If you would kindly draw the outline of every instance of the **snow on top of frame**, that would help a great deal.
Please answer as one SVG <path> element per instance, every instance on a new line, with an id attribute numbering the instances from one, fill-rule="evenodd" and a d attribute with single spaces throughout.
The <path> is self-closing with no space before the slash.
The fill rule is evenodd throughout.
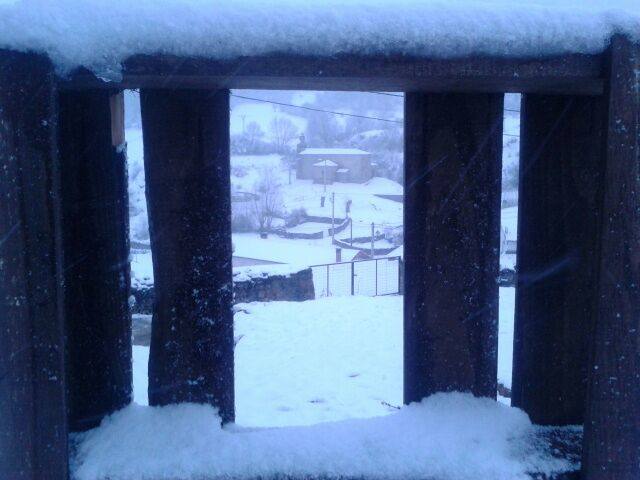
<path id="1" fill-rule="evenodd" d="M 474 398 L 471 394 L 439 393 L 387 416 L 319 424 L 314 426 L 267 429 L 247 429 L 234 425 L 222 429 L 215 409 L 205 405 L 185 404 L 154 408 L 131 405 L 105 419 L 100 427 L 79 436 L 73 464 L 75 478 L 82 480 L 141 478 L 149 479 L 256 478 L 293 477 L 318 478 L 338 476 L 382 480 L 402 478 L 441 478 L 468 480 L 483 478 L 516 479 L 530 478 L 527 472 L 556 473 L 572 469 L 569 461 L 554 458 L 534 439 L 535 428 L 522 410 L 507 407 L 487 398 Z"/>
<path id="2" fill-rule="evenodd" d="M 597 53 L 605 49 L 613 33 L 625 33 L 640 40 L 640 0 L 450 0 L 446 1 L 412 0 L 159 0 L 0 0 L 0 48 L 48 53 L 56 65 L 59 73 L 65 74 L 79 66 L 87 67 L 103 78 L 118 79 L 121 69 L 121 62 L 131 55 L 158 53 L 226 59 L 277 52 L 327 56 L 343 53 L 374 54 L 401 54 L 443 58 L 452 58 L 476 54 L 506 56 L 542 56 L 572 53 Z"/>

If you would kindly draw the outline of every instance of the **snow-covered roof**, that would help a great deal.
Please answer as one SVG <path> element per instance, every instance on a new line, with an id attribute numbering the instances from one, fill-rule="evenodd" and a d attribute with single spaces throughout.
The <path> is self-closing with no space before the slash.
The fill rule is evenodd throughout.
<path id="1" fill-rule="evenodd" d="M 345 173 L 349 172 L 349 169 L 345 168 L 341 168 L 335 171 L 338 173 Z"/>
<path id="2" fill-rule="evenodd" d="M 356 148 L 307 148 L 298 153 L 301 155 L 370 155 L 370 153 Z"/>
<path id="3" fill-rule="evenodd" d="M 337 167 L 338 165 L 334 162 L 330 160 L 324 160 L 313 164 L 313 166 L 324 167 Z"/>
<path id="4" fill-rule="evenodd" d="M 0 47 L 25 51 L 48 52 L 62 74 L 78 66 L 85 66 L 105 78 L 118 78 L 123 60 L 135 54 L 167 54 L 227 59 L 276 53 L 331 56 L 343 53 L 366 54 L 400 54 L 426 57 L 449 58 L 481 54 L 505 56 L 539 56 L 572 53 L 595 53 L 603 51 L 613 33 L 625 33 L 640 39 L 640 2 L 636 0 L 463 0 L 452 2 L 429 0 L 326 0 L 322 2 L 301 2 L 297 0 L 166 0 L 154 0 L 0 0 Z"/>

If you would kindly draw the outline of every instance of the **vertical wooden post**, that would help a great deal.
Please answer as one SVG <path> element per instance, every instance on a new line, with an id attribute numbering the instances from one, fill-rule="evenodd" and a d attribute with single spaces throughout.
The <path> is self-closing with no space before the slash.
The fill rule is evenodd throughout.
<path id="1" fill-rule="evenodd" d="M 59 176 L 55 144 L 56 127 L 55 82 L 52 65 L 41 55 L 0 51 L 0 293 L 0 478 L 21 480 L 44 479 L 66 479 L 68 474 L 68 448 L 65 392 L 61 241 L 60 234 Z"/>
<path id="2" fill-rule="evenodd" d="M 97 426 L 104 416 L 128 404 L 131 400 L 132 379 L 131 360 L 131 319 L 128 303 L 130 288 L 127 175 L 123 123 L 123 94 L 105 90 L 73 91 L 59 93 L 59 148 L 62 177 L 66 316 L 69 422 L 72 431 L 82 431 Z"/>
<path id="3" fill-rule="evenodd" d="M 606 162 L 599 272 L 598 313 L 593 344 L 593 360 L 589 370 L 588 404 L 586 409 L 582 466 L 584 479 L 628 480 L 640 478 L 640 44 L 620 36 L 614 36 L 610 48 L 610 69 L 608 81 L 608 129 L 606 141 Z"/>
<path id="4" fill-rule="evenodd" d="M 152 406 L 180 402 L 210 403 L 218 408 L 223 421 L 232 421 L 234 417 L 232 274 L 229 150 L 229 90 L 141 90 L 147 197 L 155 283 L 155 298 L 149 367 L 149 399 Z"/>
<path id="5" fill-rule="evenodd" d="M 526 411 L 534 423 L 550 425 L 582 424 L 584 415 L 589 344 L 593 330 L 598 271 L 596 262 L 601 218 L 601 205 L 604 165 L 602 148 L 605 108 L 601 97 L 524 95 L 521 108 L 520 178 L 518 234 L 516 309 L 514 332 L 514 360 L 512 390 L 512 404 Z"/>
<path id="6" fill-rule="evenodd" d="M 497 385 L 497 344 L 499 251 L 503 96 L 492 94 L 436 94 L 408 93 L 405 98 L 405 212 L 404 399 L 407 404 L 439 391 L 469 391 L 478 396 L 495 397 Z"/>

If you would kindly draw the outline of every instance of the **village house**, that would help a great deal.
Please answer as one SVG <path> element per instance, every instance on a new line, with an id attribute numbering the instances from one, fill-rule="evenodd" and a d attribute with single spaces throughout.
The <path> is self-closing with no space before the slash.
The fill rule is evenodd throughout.
<path id="1" fill-rule="evenodd" d="M 373 166 L 371 160 L 371 153 L 355 148 L 306 148 L 297 153 L 296 166 L 296 174 L 298 179 L 312 179 L 317 183 L 325 183 L 329 184 L 334 182 L 351 183 L 364 183 L 373 177 Z"/>

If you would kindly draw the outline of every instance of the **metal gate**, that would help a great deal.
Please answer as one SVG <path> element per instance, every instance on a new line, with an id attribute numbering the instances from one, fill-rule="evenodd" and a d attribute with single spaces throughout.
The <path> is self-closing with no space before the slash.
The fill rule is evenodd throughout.
<path id="1" fill-rule="evenodd" d="M 334 296 L 362 295 L 369 296 L 389 295 L 401 293 L 401 257 L 397 256 L 348 262 L 317 265 L 312 266 L 313 278 L 316 298 Z"/>

